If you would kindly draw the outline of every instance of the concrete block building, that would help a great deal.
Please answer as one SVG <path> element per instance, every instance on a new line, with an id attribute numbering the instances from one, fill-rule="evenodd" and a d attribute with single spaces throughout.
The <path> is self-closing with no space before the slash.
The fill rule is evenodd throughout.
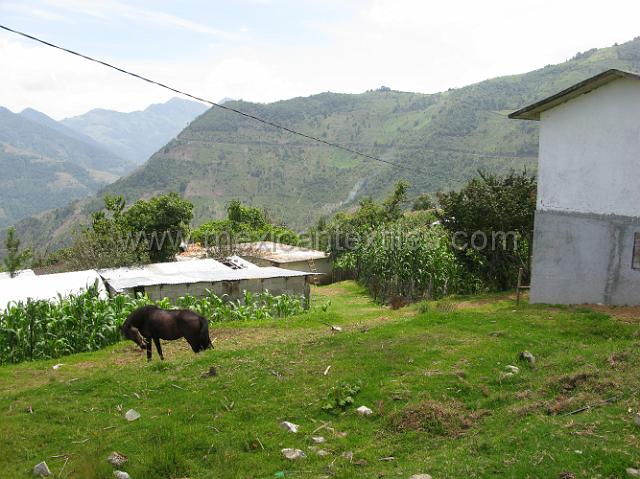
<path id="1" fill-rule="evenodd" d="M 614 305 L 640 305 L 640 187 L 637 183 L 640 179 L 640 75 L 613 69 L 594 76 L 552 96 L 512 113 L 509 118 L 540 121 L 537 205 L 535 219 L 530 300 L 534 303 L 572 304 L 595 303 Z"/>
<path id="2" fill-rule="evenodd" d="M 243 243 L 238 245 L 238 250 L 237 254 L 249 261 L 259 266 L 271 266 L 291 270 L 315 273 L 314 282 L 318 284 L 327 284 L 331 282 L 333 269 L 332 261 L 329 254 L 322 251 L 267 241 L 250 243 Z"/>
<path id="3" fill-rule="evenodd" d="M 134 295 L 138 293 L 146 294 L 153 300 L 167 298 L 174 300 L 181 296 L 189 295 L 203 297 L 208 289 L 219 296 L 233 300 L 241 298 L 245 291 L 256 293 L 268 291 L 274 295 L 288 294 L 305 297 L 308 302 L 310 291 L 309 280 L 310 274 L 306 272 L 294 271 L 273 267 L 259 267 L 234 255 L 223 263 L 212 259 L 207 259 L 153 264 L 137 267 L 108 269 L 99 271 L 111 295 L 120 294 Z"/>

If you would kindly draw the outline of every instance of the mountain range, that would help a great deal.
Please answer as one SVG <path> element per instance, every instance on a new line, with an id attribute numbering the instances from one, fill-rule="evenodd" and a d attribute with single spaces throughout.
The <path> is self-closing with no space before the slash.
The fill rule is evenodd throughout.
<path id="1" fill-rule="evenodd" d="M 151 105 L 144 110 L 126 113 L 102 109 L 94 109 L 82 115 L 64 119 L 61 124 L 85 135 L 91 138 L 119 156 L 137 165 L 144 163 L 149 157 L 186 127 L 188 123 L 208 109 L 204 104 L 178 98 L 174 98 L 164 103 Z"/>
<path id="2" fill-rule="evenodd" d="M 27 217 L 53 208 L 67 205 L 70 201 L 91 196 L 103 187 L 133 170 L 154 152 L 177 134 L 196 116 L 207 109 L 200 103 L 175 98 L 163 104 L 152 105 L 143 111 L 124 113 L 105 110 L 93 110 L 86 114 L 59 122 L 39 111 L 28 108 L 17 114 L 0 106 L 0 169 L 3 173 L 0 177 L 0 229 Z M 107 123 L 109 118 L 117 118 L 111 123 L 129 132 L 127 139 L 116 129 L 99 128 L 99 120 Z M 134 154 L 119 154 L 117 145 L 129 145 Z"/>
<path id="3" fill-rule="evenodd" d="M 341 150 L 297 137 L 251 119 L 213 108 L 198 117 L 176 137 L 154 153 L 144 165 L 101 190 L 96 197 L 72 203 L 65 208 L 45 213 L 21 222 L 17 229 L 27 242 L 37 243 L 39 238 L 51 238 L 53 246 L 68 241 L 70 229 L 86 220 L 90 211 L 98 209 L 105 193 L 124 194 L 129 201 L 174 190 L 195 203 L 195 223 L 223 216 L 227 202 L 234 198 L 269 209 L 271 216 L 297 229 L 304 229 L 320 217 L 351 206 L 365 196 L 380 197 L 388 193 L 399 179 L 408 179 L 412 184 L 411 195 L 457 188 L 481 169 L 494 172 L 526 169 L 536 172 L 538 129 L 537 123 L 508 120 L 508 113 L 609 68 L 640 71 L 640 41 L 639 37 L 627 43 L 580 53 L 568 61 L 526 73 L 496 78 L 446 92 L 427 94 L 393 91 L 385 87 L 359 94 L 326 93 L 267 104 L 233 101 L 224 104 L 272 122 L 394 162 L 398 167 L 362 158 Z"/>

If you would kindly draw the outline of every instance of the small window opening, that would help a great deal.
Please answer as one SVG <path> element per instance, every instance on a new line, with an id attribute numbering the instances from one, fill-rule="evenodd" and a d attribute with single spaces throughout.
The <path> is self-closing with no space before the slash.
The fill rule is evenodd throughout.
<path id="1" fill-rule="evenodd" d="M 633 250 L 632 267 L 633 269 L 640 270 L 640 232 L 636 232 L 634 236 L 634 245 Z"/>

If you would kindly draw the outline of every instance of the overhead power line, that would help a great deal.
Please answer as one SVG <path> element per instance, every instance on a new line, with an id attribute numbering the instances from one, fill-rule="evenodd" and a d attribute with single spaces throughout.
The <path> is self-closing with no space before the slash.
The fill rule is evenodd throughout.
<path id="1" fill-rule="evenodd" d="M 66 48 L 49 42 L 34 36 L 8 27 L 0 24 L 0 28 L 50 47 L 54 48 L 104 66 L 133 77 L 158 86 L 176 93 L 213 106 L 242 116 L 301 137 L 330 146 L 355 155 L 386 164 L 411 171 L 417 171 L 424 174 L 429 174 L 422 170 L 386 160 L 380 158 L 366 153 L 301 132 L 285 126 L 259 117 L 252 114 L 199 97 L 136 73 L 127 70 L 107 62 Z"/>
<path id="2" fill-rule="evenodd" d="M 423 174 L 448 181 L 453 179 L 441 174 L 430 172 L 417 168 L 404 165 L 365 153 L 345 145 L 332 142 L 307 134 L 257 116 L 183 91 L 160 82 L 101 60 L 66 48 L 31 35 L 0 24 L 1 29 L 21 36 L 44 45 L 101 65 L 127 75 L 187 97 L 210 105 L 217 108 L 228 111 L 297 136 L 371 160 L 386 164 L 393 167 Z M 418 147 L 423 150 L 437 153 L 442 152 L 447 152 L 481 158 L 508 159 L 533 159 L 528 157 L 518 156 L 511 156 L 495 154 L 488 154 L 450 149 L 436 149 L 425 147 Z"/>

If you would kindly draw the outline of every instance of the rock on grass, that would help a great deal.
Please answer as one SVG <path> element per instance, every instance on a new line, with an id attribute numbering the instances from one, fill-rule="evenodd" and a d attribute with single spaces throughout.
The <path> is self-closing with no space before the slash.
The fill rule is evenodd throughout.
<path id="1" fill-rule="evenodd" d="M 141 417 L 140 413 L 133 409 L 129 409 L 125 414 L 125 419 L 130 422 L 138 419 Z"/>
<path id="2" fill-rule="evenodd" d="M 121 467 L 128 461 L 128 457 L 119 453 L 114 451 L 108 456 L 107 461 L 113 466 L 117 468 Z"/>
<path id="3" fill-rule="evenodd" d="M 38 477 L 47 477 L 52 475 L 50 470 L 47 464 L 44 461 L 34 466 L 33 471 L 33 476 Z"/>
<path id="4" fill-rule="evenodd" d="M 373 411 L 369 408 L 363 405 L 363 406 L 358 407 L 356 410 L 357 413 L 362 416 L 371 416 L 373 413 Z"/>
<path id="5" fill-rule="evenodd" d="M 288 421 L 282 421 L 279 426 L 283 429 L 293 433 L 297 433 L 299 429 L 299 425 L 292 423 Z"/>
<path id="6" fill-rule="evenodd" d="M 306 455 L 303 451 L 299 449 L 289 448 L 285 448 L 281 451 L 284 457 L 290 460 L 294 460 L 307 457 L 306 456 Z"/>

